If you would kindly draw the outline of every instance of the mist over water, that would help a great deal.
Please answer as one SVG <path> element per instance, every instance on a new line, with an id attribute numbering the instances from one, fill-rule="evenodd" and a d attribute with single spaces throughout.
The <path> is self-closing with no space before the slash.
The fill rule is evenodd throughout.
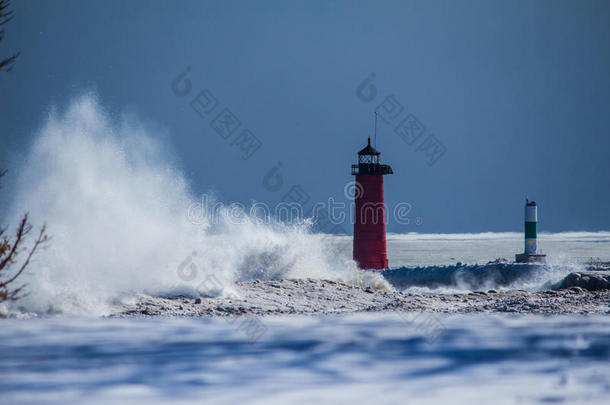
<path id="1" fill-rule="evenodd" d="M 28 284 L 29 296 L 17 303 L 22 310 L 40 313 L 63 313 L 97 315 L 109 313 L 112 301 L 133 297 L 137 293 L 209 295 L 233 292 L 234 281 L 253 278 L 304 277 L 351 278 L 356 271 L 353 262 L 334 257 L 319 235 L 312 235 L 307 225 L 261 224 L 244 213 L 236 224 L 233 211 L 221 208 L 218 223 L 191 223 L 185 215 L 190 204 L 201 199 L 193 196 L 182 174 L 171 166 L 164 153 L 163 144 L 140 123 L 132 119 L 112 120 L 93 95 L 85 95 L 73 100 L 64 113 L 52 112 L 41 127 L 22 167 L 17 170 L 19 175 L 9 218 L 14 220 L 27 210 L 35 227 L 47 223 L 50 243 L 38 253 L 23 281 Z M 214 288 L 203 290 L 196 288 L 210 275 L 214 276 Z"/>

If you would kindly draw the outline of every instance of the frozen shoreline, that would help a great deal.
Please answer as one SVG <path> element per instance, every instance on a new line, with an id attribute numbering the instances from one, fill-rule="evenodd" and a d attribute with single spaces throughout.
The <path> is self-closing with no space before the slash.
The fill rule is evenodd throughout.
<path id="1" fill-rule="evenodd" d="M 494 313 L 579 314 L 610 314 L 610 272 L 606 271 L 571 273 L 551 290 L 535 292 L 520 290 L 492 290 L 457 293 L 433 293 L 419 294 L 366 287 L 328 280 L 304 279 L 241 282 L 236 285 L 237 293 L 228 297 L 211 298 L 167 297 L 157 297 L 140 294 L 134 302 L 117 304 L 113 316 L 220 316 L 300 314 L 334 314 L 360 312 L 396 311 L 405 312 L 470 313 Z"/>

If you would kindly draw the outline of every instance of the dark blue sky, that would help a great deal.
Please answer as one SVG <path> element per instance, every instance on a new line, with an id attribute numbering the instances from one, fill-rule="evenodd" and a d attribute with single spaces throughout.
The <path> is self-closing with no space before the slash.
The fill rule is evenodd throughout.
<path id="1" fill-rule="evenodd" d="M 383 162 L 391 164 L 395 174 L 386 178 L 386 203 L 409 202 L 422 225 L 389 223 L 390 232 L 456 232 L 517 231 L 522 229 L 524 196 L 540 202 L 540 230 L 610 230 L 610 164 L 610 3 L 601 1 L 482 1 L 343 1 L 305 2 L 35 1 L 14 2 L 15 19 L 7 25 L 1 56 L 21 50 L 13 72 L 0 75 L 0 159 L 12 168 L 16 155 L 23 152 L 52 104 L 64 106 L 75 96 L 93 89 L 111 114 L 130 111 L 164 129 L 176 163 L 186 174 L 196 195 L 212 189 L 226 202 L 279 202 L 293 185 L 300 185 L 313 201 L 342 200 L 344 184 L 351 180 L 350 167 L 372 131 L 372 112 L 390 95 L 403 106 L 392 124 L 378 123 L 378 144 Z M 226 140 L 209 126 L 216 114 L 227 107 L 242 125 Z M 426 129 L 410 146 L 393 129 L 411 113 Z M 216 110 L 203 120 L 188 104 L 204 88 L 219 102 Z M 234 143 L 243 129 L 249 129 L 263 145 L 246 161 Z M 432 167 L 421 150 L 416 151 L 431 133 L 447 150 Z M 180 98 L 172 92 L 171 81 L 189 66 L 190 94 Z M 283 185 L 277 192 L 263 186 L 263 176 L 280 160 Z M 376 98 L 367 102 L 357 97 L 356 88 L 373 72 Z"/>

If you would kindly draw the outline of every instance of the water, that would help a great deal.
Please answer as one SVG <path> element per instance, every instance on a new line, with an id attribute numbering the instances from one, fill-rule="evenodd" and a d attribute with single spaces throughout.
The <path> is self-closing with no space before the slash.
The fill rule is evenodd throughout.
<path id="1" fill-rule="evenodd" d="M 388 256 L 392 267 L 409 266 L 434 266 L 455 264 L 459 262 L 470 264 L 483 263 L 499 258 L 514 260 L 515 254 L 524 252 L 524 237 L 523 233 L 506 232 L 502 233 L 490 233 L 475 234 L 388 234 Z M 574 266 L 585 262 L 592 258 L 598 258 L 605 261 L 610 261 L 610 232 L 573 232 L 551 233 L 543 232 L 538 234 L 538 246 L 541 253 L 547 254 L 547 262 L 552 265 Z"/>
<path id="2" fill-rule="evenodd" d="M 249 403 L 389 403 L 531 403 L 607 403 L 610 398 L 610 318 L 567 316 L 549 318 L 532 316 L 439 316 L 444 329 L 433 339 L 413 321 L 389 313 L 335 317 L 316 317 L 264 318 L 265 333 L 254 342 L 234 323 L 219 319 L 60 319 L 4 320 L 0 333 L 0 389 L 3 403 L 211 403 L 218 404 Z"/>
<path id="3" fill-rule="evenodd" d="M 523 233 L 440 234 L 388 234 L 388 255 L 391 269 L 383 274 L 394 288 L 420 293 L 433 292 L 445 292 L 450 293 L 476 290 L 499 289 L 522 289 L 533 291 L 550 288 L 570 273 L 585 270 L 585 263 L 593 259 L 610 262 L 610 232 L 565 232 L 561 233 L 540 233 L 538 244 L 547 255 L 547 264 L 513 264 L 514 253 L 523 252 Z M 349 245 L 349 237 L 334 237 L 335 244 L 340 240 Z M 509 263 L 505 261 L 495 262 L 499 258 L 508 259 Z"/>
<path id="4" fill-rule="evenodd" d="M 16 313 L 29 319 L 0 319 L 0 388 L 2 403 L 156 403 L 273 404 L 438 403 L 599 403 L 610 402 L 610 316 L 464 315 L 378 313 L 343 316 L 275 317 L 228 319 L 126 319 L 90 317 L 76 317 L 64 311 L 51 317 L 45 312 L 34 314 L 27 307 Z M 472 244 L 471 237 L 408 235 L 401 242 L 395 234 L 389 248 L 398 256 L 411 257 L 413 250 L 424 249 L 432 259 L 423 254 L 421 262 L 393 257 L 393 262 L 418 266 L 428 272 L 443 270 L 464 247 Z M 589 234 L 589 242 L 562 240 L 563 251 L 582 250 L 585 255 L 607 259 L 606 235 Z M 489 235 L 478 240 L 489 248 L 499 251 L 505 248 L 502 238 Z M 258 322 L 257 335 L 249 333 L 248 322 Z M 555 277 L 560 277 L 567 268 L 558 264 Z M 485 262 L 487 255 L 472 261 Z M 333 237 L 332 242 L 340 242 L 343 237 Z M 554 275 L 545 272 L 544 280 Z"/>
<path id="5" fill-rule="evenodd" d="M 237 280 L 309 277 L 349 281 L 354 277 L 369 284 L 387 283 L 377 274 L 361 274 L 351 260 L 349 237 L 313 234 L 307 225 L 263 224 L 245 213 L 222 206 L 215 222 L 186 215 L 200 199 L 192 194 L 183 175 L 167 159 L 164 145 L 151 135 L 147 126 L 133 119 L 112 120 L 92 96 L 82 96 L 62 112 L 52 111 L 25 156 L 12 192 L 14 199 L 3 224 L 29 210 L 33 224 L 47 223 L 52 242 L 37 254 L 21 281 L 28 283 L 28 296 L 20 302 L 0 305 L 0 313 L 26 319 L 0 319 L 0 398 L 3 403 L 183 403 L 422 403 L 452 403 L 609 402 L 610 321 L 608 317 L 460 316 L 413 314 L 379 314 L 327 317 L 211 319 L 105 319 L 116 300 L 133 300 L 139 293 L 196 295 L 195 285 L 212 273 L 219 281 L 217 295 L 229 294 Z M 389 261 L 394 268 L 414 268 L 417 275 L 437 272 L 459 261 L 472 265 L 500 257 L 511 258 L 523 248 L 520 234 L 389 235 Z M 583 267 L 582 262 L 591 257 L 610 260 L 610 232 L 588 233 L 540 234 L 540 246 L 549 256 L 549 264 L 537 279 L 515 280 L 509 287 L 535 289 Z M 259 322 L 264 333 L 254 340 L 247 322 Z M 474 285 L 462 282 L 443 291 L 473 289 Z M 425 292 L 433 288 L 430 283 L 416 287 Z"/>
<path id="6" fill-rule="evenodd" d="M 213 193 L 196 194 L 191 191 L 187 181 L 167 152 L 169 148 L 151 126 L 133 116 L 118 117 L 108 114 L 93 95 L 84 95 L 75 99 L 63 110 L 55 107 L 42 123 L 29 149 L 24 154 L 23 165 L 12 172 L 19 176 L 10 187 L 13 200 L 0 224 L 9 224 L 28 210 L 33 225 L 47 224 L 51 243 L 39 251 L 21 280 L 28 285 L 29 295 L 16 305 L 0 305 L 0 313 L 57 314 L 99 316 L 110 314 L 113 302 L 131 298 L 140 293 L 156 295 L 197 295 L 196 287 L 212 274 L 218 281 L 218 287 L 210 295 L 233 294 L 235 282 L 255 279 L 300 278 L 307 277 L 347 281 L 360 280 L 375 286 L 385 282 L 381 277 L 360 274 L 351 258 L 350 238 L 313 234 L 308 224 L 288 225 L 271 221 L 263 222 L 241 209 L 216 204 Z M 389 235 L 388 245 L 391 267 L 423 266 L 423 272 L 460 261 L 468 264 L 483 263 L 497 257 L 512 257 L 523 249 L 521 235 L 509 233 L 452 235 Z M 549 265 L 542 277 L 512 283 L 509 287 L 535 289 L 560 279 L 571 271 L 582 269 L 582 261 L 594 256 L 610 261 L 610 232 L 588 233 L 541 234 L 539 246 L 549 255 Z M 449 287 L 465 290 L 480 287 L 467 283 Z"/>

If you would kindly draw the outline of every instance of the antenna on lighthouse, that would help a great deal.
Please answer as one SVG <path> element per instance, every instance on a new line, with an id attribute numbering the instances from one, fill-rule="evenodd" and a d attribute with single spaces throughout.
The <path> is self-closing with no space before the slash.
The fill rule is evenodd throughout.
<path id="1" fill-rule="evenodd" d="M 375 111 L 374 116 L 375 116 L 374 123 L 374 133 L 375 147 L 377 147 L 377 119 L 378 113 L 379 112 Z"/>

